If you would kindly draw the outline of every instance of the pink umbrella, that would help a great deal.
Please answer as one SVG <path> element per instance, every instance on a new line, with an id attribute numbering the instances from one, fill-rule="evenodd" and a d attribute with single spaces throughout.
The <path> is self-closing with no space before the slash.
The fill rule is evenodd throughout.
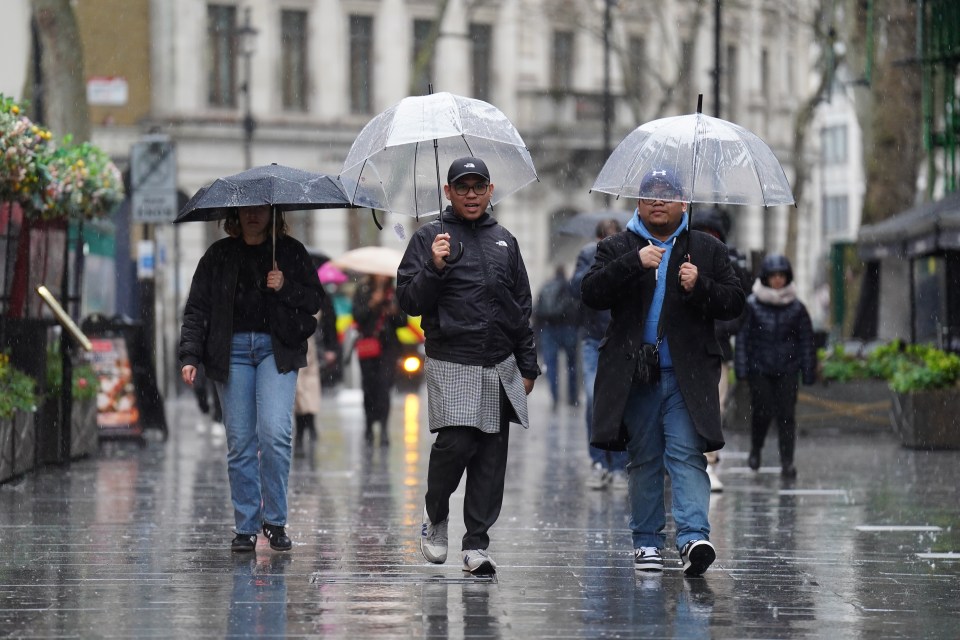
<path id="1" fill-rule="evenodd" d="M 318 268 L 317 273 L 320 281 L 324 284 L 342 284 L 348 280 L 348 276 L 340 269 L 331 262 L 326 262 Z"/>

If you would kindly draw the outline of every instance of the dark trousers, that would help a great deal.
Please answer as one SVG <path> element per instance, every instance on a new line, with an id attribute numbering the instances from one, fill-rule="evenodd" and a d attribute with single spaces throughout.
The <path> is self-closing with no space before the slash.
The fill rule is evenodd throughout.
<path id="1" fill-rule="evenodd" d="M 793 464 L 796 439 L 795 409 L 798 391 L 798 375 L 777 376 L 751 375 L 749 379 L 751 394 L 752 419 L 751 428 L 751 450 L 760 451 L 763 447 L 769 425 L 772 420 L 776 420 L 779 432 L 778 437 L 781 465 Z"/>
<path id="2" fill-rule="evenodd" d="M 470 426 L 452 426 L 441 428 L 432 447 L 429 462 L 425 503 L 427 514 L 432 522 L 441 522 L 449 516 L 449 498 L 457 488 L 464 473 L 467 474 L 463 512 L 466 531 L 462 541 L 462 550 L 487 549 L 489 545 L 488 529 L 497 521 L 502 505 L 506 466 L 508 454 L 509 428 L 508 413 L 503 406 L 504 395 L 501 389 L 501 414 L 505 417 L 501 422 L 499 433 L 489 434 Z"/>
<path id="3" fill-rule="evenodd" d="M 361 380 L 367 431 L 371 430 L 374 423 L 379 422 L 384 433 L 387 429 L 387 423 L 390 411 L 391 401 L 391 393 L 394 381 L 396 357 L 391 355 L 390 351 L 385 351 L 382 357 L 360 360 Z"/>

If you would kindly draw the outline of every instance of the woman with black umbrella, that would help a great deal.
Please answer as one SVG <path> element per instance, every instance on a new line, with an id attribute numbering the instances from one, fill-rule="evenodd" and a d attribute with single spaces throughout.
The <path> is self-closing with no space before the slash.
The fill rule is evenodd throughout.
<path id="1" fill-rule="evenodd" d="M 291 423 L 298 369 L 306 365 L 307 340 L 313 333 L 324 292 L 304 245 L 288 236 L 281 212 L 271 221 L 271 207 L 263 205 L 232 209 L 223 224 L 228 237 L 213 243 L 198 263 L 184 312 L 179 353 L 183 381 L 192 386 L 201 362 L 220 393 L 228 445 L 228 470 L 237 531 L 230 548 L 235 552 L 255 551 L 257 533 L 262 530 L 273 550 L 288 551 L 293 545 L 285 530 L 287 522 L 287 487 L 292 451 Z"/>

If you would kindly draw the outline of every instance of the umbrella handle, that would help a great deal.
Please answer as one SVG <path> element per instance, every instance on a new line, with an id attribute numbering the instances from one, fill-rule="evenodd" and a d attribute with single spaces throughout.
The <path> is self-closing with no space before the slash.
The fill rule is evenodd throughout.
<path id="1" fill-rule="evenodd" d="M 377 218 L 375 209 L 371 208 L 371 212 L 373 219 L 374 222 L 378 229 L 382 231 L 383 227 Z"/>
<path id="2" fill-rule="evenodd" d="M 444 257 L 444 261 L 448 264 L 454 264 L 458 262 L 462 259 L 464 254 L 464 250 L 463 243 L 459 241 L 459 250 L 456 255 L 450 254 L 452 255 Z"/>

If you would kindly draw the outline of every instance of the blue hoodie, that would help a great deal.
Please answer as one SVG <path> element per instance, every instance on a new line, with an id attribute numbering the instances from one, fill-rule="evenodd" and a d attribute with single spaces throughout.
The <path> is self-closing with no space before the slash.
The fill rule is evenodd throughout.
<path id="1" fill-rule="evenodd" d="M 673 234 L 664 242 L 657 239 L 646 229 L 639 217 L 638 210 L 627 224 L 627 229 L 654 245 L 665 249 L 661 263 L 661 267 L 657 271 L 657 283 L 644 328 L 643 337 L 644 343 L 655 344 L 657 340 L 658 325 L 665 295 L 667 276 L 667 268 L 676 239 L 682 231 L 686 229 L 688 221 L 686 212 L 684 212 L 680 224 Z M 665 327 L 663 340 L 659 348 L 661 369 L 672 368 L 672 361 L 669 349 L 667 332 Z"/>

